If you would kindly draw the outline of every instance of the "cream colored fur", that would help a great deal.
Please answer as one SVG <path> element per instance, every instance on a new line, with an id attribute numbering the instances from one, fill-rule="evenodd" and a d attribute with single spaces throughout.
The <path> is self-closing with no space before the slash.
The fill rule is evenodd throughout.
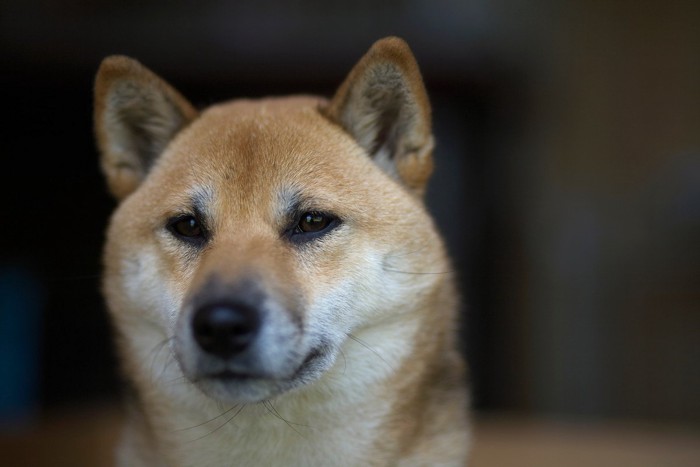
<path id="1" fill-rule="evenodd" d="M 105 59 L 96 78 L 95 122 L 104 173 L 119 205 L 111 220 L 105 250 L 104 292 L 115 327 L 125 376 L 133 389 L 127 425 L 118 456 L 120 466 L 464 466 L 468 452 L 467 395 L 462 362 L 455 345 L 457 304 L 450 262 L 421 198 L 433 166 L 429 104 L 415 60 L 403 40 L 390 38 L 377 42 L 355 67 L 331 100 L 305 96 L 228 102 L 197 112 L 179 93 L 138 63 L 124 56 Z M 262 327 L 249 348 L 256 377 L 214 378 L 211 368 L 239 368 L 248 364 L 216 358 L 201 350 L 191 323 L 200 301 L 214 295 L 236 300 L 261 297 L 251 305 L 261 313 Z M 299 233 L 298 212 L 322 213 L 336 221 L 317 237 Z M 183 237 L 171 227 L 183 215 L 195 217 L 207 235 Z"/>

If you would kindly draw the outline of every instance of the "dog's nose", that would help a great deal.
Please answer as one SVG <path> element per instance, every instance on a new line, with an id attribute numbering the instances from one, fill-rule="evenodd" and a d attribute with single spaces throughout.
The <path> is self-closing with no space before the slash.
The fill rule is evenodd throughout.
<path id="1" fill-rule="evenodd" d="M 195 312 L 192 323 L 195 340 L 204 351 L 222 358 L 228 358 L 245 350 L 254 340 L 260 327 L 260 316 L 256 310 L 246 305 L 231 303 L 217 303 L 202 306 Z"/>

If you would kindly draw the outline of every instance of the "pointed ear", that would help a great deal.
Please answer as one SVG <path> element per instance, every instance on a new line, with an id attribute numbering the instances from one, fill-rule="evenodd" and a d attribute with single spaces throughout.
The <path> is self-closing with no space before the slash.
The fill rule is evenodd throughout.
<path id="1" fill-rule="evenodd" d="M 118 199 L 122 199 L 135 190 L 142 181 L 158 157 L 175 135 L 198 115 L 193 106 L 168 84 L 135 60 L 121 56 L 111 56 L 103 61 L 96 76 L 95 93 L 94 122 L 98 146 L 101 153 L 101 166 L 113 195 Z"/>
<path id="2" fill-rule="evenodd" d="M 419 195 L 423 194 L 428 179 L 432 171 L 432 156 L 433 140 L 431 131 L 430 106 L 425 88 L 416 61 L 408 46 L 402 39 L 391 37 L 377 41 L 352 70 L 325 110 L 326 115 L 344 128 L 382 169 Z"/>

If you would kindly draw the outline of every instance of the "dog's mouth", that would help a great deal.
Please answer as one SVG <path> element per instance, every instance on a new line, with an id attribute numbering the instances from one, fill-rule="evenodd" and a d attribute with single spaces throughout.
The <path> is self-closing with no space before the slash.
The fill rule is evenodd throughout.
<path id="1" fill-rule="evenodd" d="M 322 346 L 312 349 L 307 355 L 300 365 L 289 375 L 282 376 L 274 375 L 252 371 L 238 371 L 226 369 L 201 376 L 202 380 L 218 381 L 227 384 L 232 384 L 252 382 L 262 382 L 266 381 L 283 383 L 286 382 L 293 382 L 297 380 L 302 379 L 308 374 L 312 373 L 317 368 L 317 364 L 326 354 L 328 349 Z"/>

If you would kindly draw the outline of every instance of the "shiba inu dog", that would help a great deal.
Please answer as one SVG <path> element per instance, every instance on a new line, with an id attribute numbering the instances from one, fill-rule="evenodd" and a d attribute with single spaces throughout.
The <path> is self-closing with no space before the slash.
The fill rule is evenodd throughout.
<path id="1" fill-rule="evenodd" d="M 455 346 L 456 299 L 450 262 L 422 198 L 432 167 L 432 138 L 429 101 L 413 54 L 400 38 L 387 38 L 376 43 L 354 68 L 331 100 L 306 96 L 231 101 L 199 111 L 168 84 L 134 60 L 116 55 L 103 60 L 95 84 L 95 123 L 102 167 L 110 190 L 119 203 L 108 228 L 104 260 L 104 293 L 115 327 L 124 373 L 133 388 L 127 425 L 117 459 L 121 466 L 465 466 L 469 442 L 463 362 Z"/>

